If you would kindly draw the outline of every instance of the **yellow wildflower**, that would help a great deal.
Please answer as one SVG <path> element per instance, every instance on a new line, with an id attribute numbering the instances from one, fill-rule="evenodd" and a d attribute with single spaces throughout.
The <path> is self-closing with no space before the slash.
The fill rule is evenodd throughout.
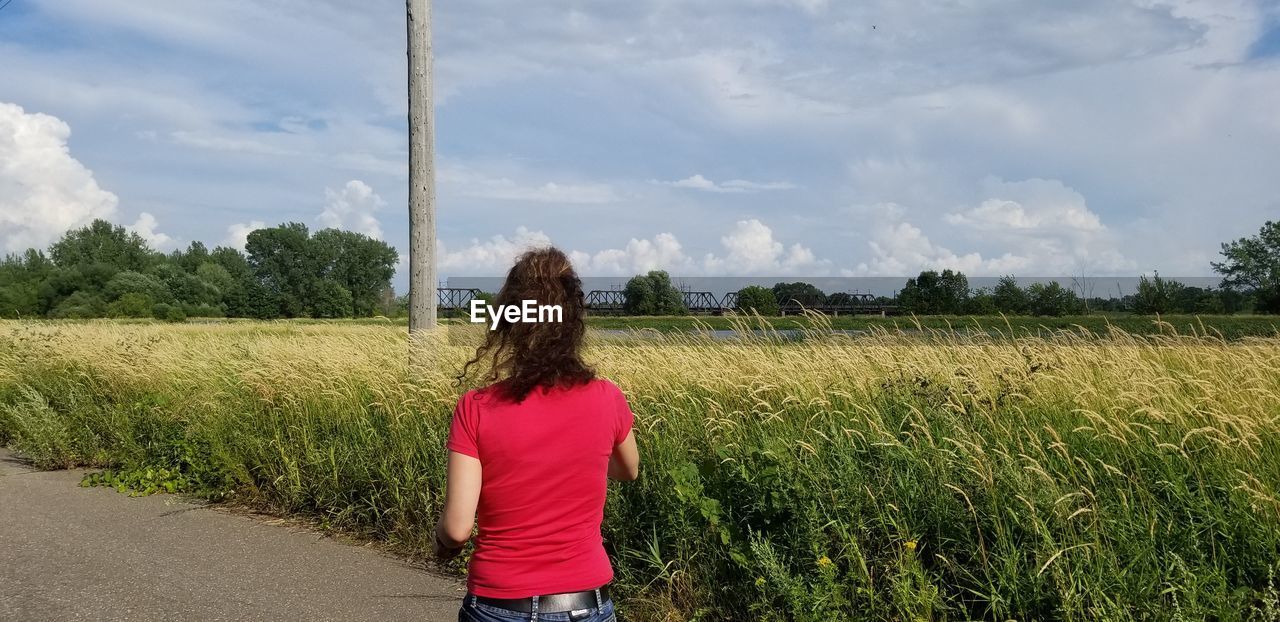
<path id="1" fill-rule="evenodd" d="M 917 542 L 914 540 L 909 540 L 904 543 L 904 547 L 910 551 L 915 551 L 917 547 Z"/>
<path id="2" fill-rule="evenodd" d="M 824 555 L 825 556 L 820 557 L 817 561 L 818 566 L 824 568 L 833 565 L 833 563 L 830 558 Z"/>

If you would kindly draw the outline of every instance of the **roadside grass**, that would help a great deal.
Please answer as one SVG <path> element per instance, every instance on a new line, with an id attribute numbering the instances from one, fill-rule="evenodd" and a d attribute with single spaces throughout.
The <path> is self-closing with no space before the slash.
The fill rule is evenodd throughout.
<path id="1" fill-rule="evenodd" d="M 871 325 L 863 336 L 831 333 L 840 323 L 809 317 L 801 339 L 743 330 L 733 339 L 654 331 L 644 339 L 593 339 L 588 358 L 626 391 L 635 412 L 644 465 L 639 482 L 611 486 L 604 529 L 623 613 L 631 620 L 834 620 L 838 619 L 1277 620 L 1280 610 L 1280 340 L 1202 330 L 1185 337 L 1174 322 L 1147 336 L 1114 327 L 1028 332 L 1011 323 L 974 332 L 919 325 L 902 332 Z M 178 324 L 99 322 L 0 322 L 0 439 L 49 469 L 83 465 L 107 469 L 95 482 L 137 492 L 179 491 L 244 503 L 388 542 L 403 551 L 424 552 L 441 502 L 448 416 L 459 392 L 451 376 L 470 352 L 438 334 L 426 337 L 413 362 L 403 328 L 371 323 L 238 322 Z M 767 320 L 737 318 L 741 330 Z"/>

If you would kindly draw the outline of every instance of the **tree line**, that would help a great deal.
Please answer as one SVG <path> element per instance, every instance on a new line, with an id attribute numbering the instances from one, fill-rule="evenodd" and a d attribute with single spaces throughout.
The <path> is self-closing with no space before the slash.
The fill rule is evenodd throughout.
<path id="1" fill-rule="evenodd" d="M 875 309 L 918 315 L 1020 315 L 1043 316 L 1085 315 L 1094 312 L 1129 312 L 1146 315 L 1161 314 L 1231 314 L 1250 311 L 1265 313 L 1278 311 L 1260 304 L 1258 297 L 1230 288 L 1204 288 L 1189 286 L 1157 276 L 1142 276 L 1134 293 L 1117 298 L 1083 297 L 1076 291 L 1057 282 L 1035 282 L 1023 288 L 1013 275 L 1001 277 L 995 287 L 971 289 L 962 271 L 922 271 L 917 277 L 909 278 L 895 297 L 882 296 L 862 297 L 845 292 L 825 293 L 814 285 L 804 282 L 779 282 L 770 287 L 752 285 L 737 291 L 736 311 L 776 317 L 788 307 L 812 309 L 851 308 Z M 625 312 L 629 315 L 684 315 L 691 312 L 685 307 L 682 294 L 671 282 L 670 276 L 661 270 L 631 278 L 624 290 Z"/>
<path id="2" fill-rule="evenodd" d="M 1193 287 L 1158 276 L 1140 278 L 1135 292 L 1116 298 L 1088 296 L 1055 282 L 1033 283 L 1023 288 L 1013 275 L 1003 276 L 994 287 L 972 289 L 964 273 L 952 270 L 924 271 L 909 279 L 894 298 L 878 296 L 866 301 L 870 305 L 918 315 L 1025 315 L 1048 316 L 1080 315 L 1095 312 L 1130 312 L 1140 314 L 1189 314 L 1280 313 L 1280 223 L 1268 221 L 1257 235 L 1222 244 L 1223 261 L 1211 263 L 1214 270 L 1224 277 L 1220 288 Z M 846 292 L 827 293 L 806 282 L 778 282 L 770 288 L 752 285 L 737 291 L 737 310 L 775 316 L 784 308 L 793 305 L 811 308 L 849 306 L 854 295 Z M 630 278 L 624 290 L 626 313 L 633 315 L 687 315 L 682 296 L 665 271 L 653 271 Z"/>
<path id="3" fill-rule="evenodd" d="M 29 249 L 0 260 L 0 317 L 83 318 L 108 317 L 182 320 L 188 317 L 333 318 L 405 315 L 405 298 L 396 298 L 390 284 L 399 258 L 396 250 L 384 242 L 353 232 L 330 228 L 311 233 L 303 223 L 287 223 L 250 232 L 244 250 L 221 246 L 210 250 L 199 241 L 167 254 L 152 250 L 140 236 L 102 219 L 68 232 L 46 250 Z M 1280 313 L 1280 222 L 1267 222 L 1255 236 L 1221 244 L 1222 261 L 1211 265 L 1223 278 L 1221 288 L 1190 287 L 1158 276 L 1141 278 L 1135 292 L 1120 298 L 1087 297 L 1054 281 L 1020 286 L 1013 276 L 1002 277 L 995 287 L 971 289 L 965 274 L 954 270 L 925 271 L 907 281 L 894 298 L 880 296 L 865 302 L 919 315 L 1073 315 L 1100 312 L 1227 314 L 1243 312 Z M 806 282 L 778 282 L 772 287 L 750 286 L 737 291 L 738 310 L 773 316 L 792 304 L 810 307 L 851 305 L 854 295 L 844 292 L 826 293 Z M 688 313 L 681 294 L 665 271 L 654 271 L 631 278 L 624 289 L 625 311 L 631 315 L 679 315 Z"/>
<path id="4" fill-rule="evenodd" d="M 138 235 L 102 219 L 68 232 L 46 250 L 30 249 L 0 260 L 0 318 L 151 318 L 180 322 L 188 317 L 237 317 L 267 319 L 303 317 L 326 318 L 358 317 L 392 313 L 397 304 L 390 286 L 399 254 L 390 245 L 362 234 L 332 228 L 311 232 L 301 223 L 289 223 L 250 232 L 244 251 L 223 246 L 209 250 L 201 241 L 167 254 L 155 251 Z"/>

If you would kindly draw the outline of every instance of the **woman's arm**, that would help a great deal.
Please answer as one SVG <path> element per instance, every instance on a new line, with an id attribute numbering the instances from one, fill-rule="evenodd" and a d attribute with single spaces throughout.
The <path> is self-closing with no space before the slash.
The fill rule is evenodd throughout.
<path id="1" fill-rule="evenodd" d="M 444 510 L 435 531 L 435 554 L 440 557 L 452 557 L 469 541 L 475 520 L 482 479 L 481 463 L 478 459 L 455 451 L 450 451 L 447 468 L 447 484 Z"/>
<path id="2" fill-rule="evenodd" d="M 626 481 L 633 481 L 637 479 L 639 474 L 639 464 L 640 460 L 638 449 L 633 430 L 627 434 L 622 443 L 615 446 L 609 462 L 608 471 L 608 477 L 615 480 Z"/>

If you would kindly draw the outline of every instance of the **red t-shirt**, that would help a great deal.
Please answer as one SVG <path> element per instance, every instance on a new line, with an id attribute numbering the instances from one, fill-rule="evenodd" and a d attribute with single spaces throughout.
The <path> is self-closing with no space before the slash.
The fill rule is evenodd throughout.
<path id="1" fill-rule="evenodd" d="M 592 589 L 609 582 L 614 575 L 602 543 L 601 526 L 606 495 L 608 463 L 613 450 L 630 433 L 634 418 L 622 392 L 610 381 L 599 379 L 571 388 L 534 389 L 520 404 L 498 398 L 492 388 L 467 392 L 457 403 L 451 426 L 447 449 L 481 460 L 482 484 L 478 508 L 478 536 L 469 571 L 468 588 L 475 595 L 497 598 L 519 598 Z"/>

